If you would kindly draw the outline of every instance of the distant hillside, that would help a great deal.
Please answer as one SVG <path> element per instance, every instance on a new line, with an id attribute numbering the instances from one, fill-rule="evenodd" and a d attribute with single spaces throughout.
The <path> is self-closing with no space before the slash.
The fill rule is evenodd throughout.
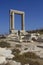
<path id="1" fill-rule="evenodd" d="M 38 30 L 34 30 L 26 31 L 29 33 L 38 33 L 43 34 L 43 29 L 36 29 Z"/>

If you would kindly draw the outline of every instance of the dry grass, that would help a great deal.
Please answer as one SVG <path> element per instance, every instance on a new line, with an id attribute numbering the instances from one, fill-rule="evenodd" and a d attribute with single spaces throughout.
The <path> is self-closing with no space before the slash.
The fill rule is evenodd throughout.
<path id="1" fill-rule="evenodd" d="M 15 47 L 17 47 L 21 48 L 21 45 L 20 44 L 16 44 Z"/>

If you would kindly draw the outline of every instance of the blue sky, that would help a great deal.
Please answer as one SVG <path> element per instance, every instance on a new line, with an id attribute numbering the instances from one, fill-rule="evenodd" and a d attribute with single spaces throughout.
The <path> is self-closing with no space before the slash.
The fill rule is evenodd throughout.
<path id="1" fill-rule="evenodd" d="M 0 0 L 0 33 L 8 33 L 9 31 L 9 10 L 11 9 L 23 11 L 25 12 L 25 30 L 31 30 L 43 28 L 43 0 Z M 20 25 L 21 22 L 21 20 L 19 19 L 21 19 L 20 15 L 15 15 L 15 29 L 21 30 L 19 29 L 21 29 L 21 25 L 20 27 L 21 24 Z"/>

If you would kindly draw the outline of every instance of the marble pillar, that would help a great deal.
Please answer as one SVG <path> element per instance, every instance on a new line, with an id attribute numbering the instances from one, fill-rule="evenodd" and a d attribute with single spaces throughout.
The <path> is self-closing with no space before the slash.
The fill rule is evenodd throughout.
<path id="1" fill-rule="evenodd" d="M 13 33 L 14 31 L 14 12 L 10 12 L 10 33 Z"/>
<path id="2" fill-rule="evenodd" d="M 21 16 L 21 30 L 25 30 L 24 21 L 24 12 Z"/>

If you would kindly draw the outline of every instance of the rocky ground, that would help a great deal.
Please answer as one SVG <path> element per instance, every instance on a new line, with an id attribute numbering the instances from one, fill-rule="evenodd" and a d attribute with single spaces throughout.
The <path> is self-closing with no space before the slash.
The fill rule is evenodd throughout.
<path id="1" fill-rule="evenodd" d="M 27 42 L 16 42 L 12 41 L 12 38 L 11 40 L 1 39 L 0 42 L 0 65 L 43 65 L 43 42 L 35 41 L 31 42 L 29 41 L 30 42 L 25 41 Z M 3 57 L 3 61 L 2 59 Z"/>

